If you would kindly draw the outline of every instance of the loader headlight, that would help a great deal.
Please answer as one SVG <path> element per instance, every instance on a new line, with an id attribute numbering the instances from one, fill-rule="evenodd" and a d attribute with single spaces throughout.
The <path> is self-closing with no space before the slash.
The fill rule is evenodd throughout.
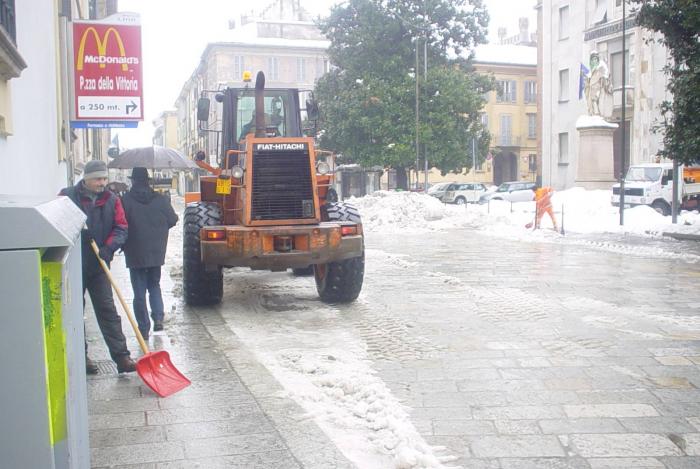
<path id="1" fill-rule="evenodd" d="M 330 166 L 325 162 L 318 162 L 316 168 L 318 173 L 322 175 L 327 175 L 330 171 Z"/>
<path id="2" fill-rule="evenodd" d="M 231 168 L 231 176 L 236 179 L 240 179 L 244 176 L 244 171 L 242 167 L 238 166 L 235 166 Z"/>

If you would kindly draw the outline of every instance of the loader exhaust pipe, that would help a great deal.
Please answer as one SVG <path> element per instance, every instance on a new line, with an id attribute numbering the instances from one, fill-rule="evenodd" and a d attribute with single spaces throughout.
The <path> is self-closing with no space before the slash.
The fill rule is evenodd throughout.
<path id="1" fill-rule="evenodd" d="M 256 76 L 255 89 L 255 138 L 266 137 L 265 115 L 264 110 L 264 97 L 265 77 L 263 72 L 259 71 Z"/>

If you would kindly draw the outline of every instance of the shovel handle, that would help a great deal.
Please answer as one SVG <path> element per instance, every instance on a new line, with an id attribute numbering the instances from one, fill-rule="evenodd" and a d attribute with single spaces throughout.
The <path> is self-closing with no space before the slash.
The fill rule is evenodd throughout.
<path id="1" fill-rule="evenodd" d="M 91 246 L 103 270 L 107 276 L 113 288 L 117 295 L 137 338 L 140 346 L 144 354 L 148 354 L 149 350 L 137 325 L 133 317 L 130 309 L 115 281 L 114 280 L 108 267 L 104 260 L 99 256 L 99 249 L 94 240 L 90 240 Z"/>

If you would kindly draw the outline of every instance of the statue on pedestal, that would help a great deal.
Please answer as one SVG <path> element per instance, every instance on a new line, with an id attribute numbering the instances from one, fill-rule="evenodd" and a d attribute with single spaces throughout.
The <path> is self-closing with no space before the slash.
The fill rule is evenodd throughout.
<path id="1" fill-rule="evenodd" d="M 584 87 L 589 115 L 593 116 L 610 117 L 606 115 L 600 110 L 608 108 L 602 106 L 605 101 L 612 98 L 612 94 L 613 90 L 608 67 L 606 63 L 600 59 L 598 51 L 593 50 L 590 55 L 590 71 L 584 78 Z"/>

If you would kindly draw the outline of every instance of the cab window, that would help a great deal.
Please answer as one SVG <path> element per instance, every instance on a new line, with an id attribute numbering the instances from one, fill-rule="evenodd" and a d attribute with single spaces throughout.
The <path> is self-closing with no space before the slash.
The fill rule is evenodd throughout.
<path id="1" fill-rule="evenodd" d="M 268 135 L 281 136 L 289 136 L 290 120 L 287 111 L 289 107 L 288 101 L 289 97 L 286 93 L 282 94 L 278 93 L 273 94 L 268 91 L 264 97 L 264 107 L 266 131 Z M 242 91 L 239 97 L 237 109 L 236 124 L 236 134 L 239 136 L 239 140 L 244 139 L 247 134 L 255 131 L 255 99 L 253 94 L 248 91 Z"/>
<path id="2" fill-rule="evenodd" d="M 671 182 L 673 181 L 673 171 L 674 170 L 671 169 L 667 170 L 663 173 L 661 185 L 667 185 Z"/>

